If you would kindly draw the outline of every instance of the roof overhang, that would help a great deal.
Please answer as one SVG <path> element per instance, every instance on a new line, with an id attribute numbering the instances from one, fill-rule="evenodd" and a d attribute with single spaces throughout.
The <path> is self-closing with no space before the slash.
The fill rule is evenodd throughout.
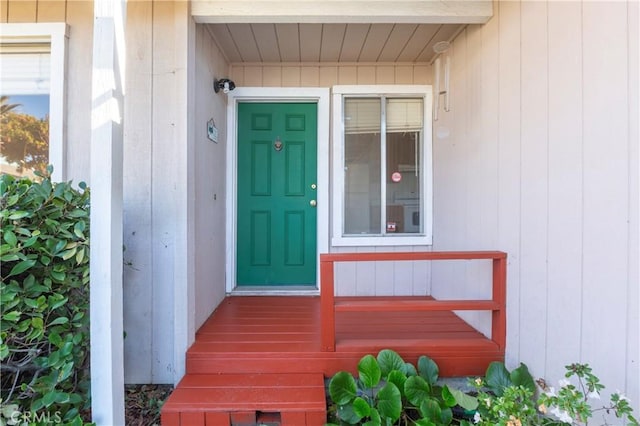
<path id="1" fill-rule="evenodd" d="M 201 23 L 378 23 L 477 24 L 486 23 L 493 15 L 492 0 L 423 0 L 401 1 L 377 0 L 287 0 L 283 1 L 263 0 L 191 0 L 191 12 L 196 22 Z"/>

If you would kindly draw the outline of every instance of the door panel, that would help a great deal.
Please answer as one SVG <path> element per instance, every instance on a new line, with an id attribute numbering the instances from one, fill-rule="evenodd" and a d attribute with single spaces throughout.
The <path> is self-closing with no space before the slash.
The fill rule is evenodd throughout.
<path id="1" fill-rule="evenodd" d="M 316 183 L 317 105 L 313 103 L 240 103 L 238 108 L 237 219 L 237 285 L 312 285 L 316 283 L 316 208 L 309 203 L 316 198 L 316 192 L 311 185 Z"/>

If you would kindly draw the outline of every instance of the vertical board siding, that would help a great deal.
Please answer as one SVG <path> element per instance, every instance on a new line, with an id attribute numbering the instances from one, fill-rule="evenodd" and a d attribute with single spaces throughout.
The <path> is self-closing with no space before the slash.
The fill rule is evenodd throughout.
<path id="1" fill-rule="evenodd" d="M 521 112 L 519 106 L 521 102 L 520 86 L 521 82 L 521 62 L 520 33 L 521 11 L 519 2 L 503 2 L 497 4 L 496 15 L 499 20 L 499 38 L 498 42 L 499 62 L 497 73 L 499 77 L 498 98 L 499 107 L 498 130 L 498 222 L 499 226 L 497 246 L 508 253 L 507 282 L 507 298 L 507 347 L 511 349 L 505 353 L 505 359 L 511 365 L 517 365 L 519 354 L 518 333 L 510 331 L 520 329 L 520 261 L 520 240 L 521 218 L 520 189 L 521 171 L 520 167 L 521 149 Z"/>
<path id="2" fill-rule="evenodd" d="M 5 23 L 9 22 L 8 21 L 8 0 L 0 0 L 0 22 Z"/>
<path id="3" fill-rule="evenodd" d="M 192 94 L 188 81 L 195 81 L 195 61 L 189 66 L 190 50 L 195 48 L 196 35 L 192 28 L 186 5 L 180 2 L 154 2 L 146 0 L 129 0 L 127 27 L 128 90 L 125 102 L 124 181 L 125 210 L 124 215 L 125 243 L 125 327 L 127 331 L 126 345 L 125 378 L 126 383 L 173 383 L 182 373 L 184 351 L 193 336 L 196 317 L 204 318 L 203 309 L 211 311 L 217 300 L 212 294 L 220 287 L 212 286 L 198 288 L 194 284 L 197 265 L 207 263 L 194 257 L 194 244 L 202 244 L 204 253 L 208 253 L 210 234 L 195 236 L 196 208 L 195 163 L 200 152 L 196 152 L 191 136 L 192 132 L 206 139 L 205 126 L 201 123 L 197 128 L 188 103 Z M 212 92 L 212 79 L 206 72 L 209 65 L 200 63 L 207 89 L 193 85 L 205 96 L 208 89 Z M 209 187 L 205 185 L 203 200 L 214 199 Z M 195 296 L 200 291 L 201 302 L 195 306 Z M 203 48 L 200 60 L 209 58 Z M 68 7 L 70 15 L 71 4 L 85 4 L 89 2 L 71 2 Z M 209 115 L 208 107 L 197 113 Z M 202 279 L 202 285 L 211 283 Z M 203 41 L 210 46 L 205 36 Z"/>
<path id="4" fill-rule="evenodd" d="M 147 1 L 129 1 L 127 13 L 127 69 L 126 84 L 127 102 L 125 107 L 123 168 L 124 182 L 136 182 L 132 185 L 124 185 L 123 191 L 124 211 L 123 221 L 125 250 L 123 256 L 125 261 L 124 276 L 124 318 L 127 337 L 124 342 L 125 348 L 125 382 L 130 383 L 147 383 L 153 378 L 152 358 L 153 338 L 151 317 L 153 294 L 153 277 L 154 263 L 150 244 L 153 238 L 151 221 L 152 215 L 152 162 L 150 153 L 152 152 L 153 104 L 150 95 L 152 88 L 151 76 L 153 72 L 152 63 L 152 3 Z"/>
<path id="5" fill-rule="evenodd" d="M 469 121 L 466 103 L 470 93 L 467 82 L 466 69 L 469 41 L 470 35 L 463 31 L 451 47 L 449 54 L 451 58 L 451 81 L 457 83 L 451 86 L 451 105 L 454 106 L 449 113 L 444 114 L 444 98 L 440 96 L 440 107 L 438 113 L 438 120 L 434 122 L 433 158 L 434 178 L 434 204 L 433 241 L 438 250 L 461 250 L 470 246 L 466 244 L 467 237 L 466 218 L 469 210 L 468 201 L 468 152 L 472 144 L 467 137 L 469 130 Z M 443 262 L 432 265 L 431 271 L 432 277 L 431 289 L 434 297 L 445 299 L 455 298 L 459 293 L 456 288 L 446 285 L 447 282 L 464 283 L 466 276 L 466 268 L 464 263 Z M 434 92 L 439 92 L 442 88 L 434 88 Z M 445 185 L 438 182 L 447 182 Z"/>
<path id="6" fill-rule="evenodd" d="M 176 254 L 175 218 L 179 207 L 173 202 L 177 197 L 177 192 L 185 189 L 177 186 L 178 178 L 175 170 L 170 170 L 169 165 L 176 164 L 178 146 L 185 142 L 178 143 L 175 122 L 177 118 L 175 93 L 176 87 L 176 68 L 175 59 L 177 46 L 174 31 L 174 2 L 153 2 L 152 43 L 152 52 L 151 97 L 153 101 L 152 117 L 151 182 L 152 211 L 151 216 L 152 237 L 150 249 L 152 253 L 154 267 L 152 271 L 154 293 L 150 313 L 153 325 L 152 336 L 152 381 L 169 383 L 173 381 L 174 360 L 173 356 L 174 300 L 173 295 Z"/>
<path id="7" fill-rule="evenodd" d="M 596 371 L 606 371 L 608 380 L 620 387 L 624 383 L 626 372 L 620 366 L 625 364 L 625 356 L 626 313 L 621 307 L 627 302 L 628 257 L 629 182 L 628 157 L 629 153 L 628 126 L 629 115 L 627 21 L 627 3 L 595 3 L 585 2 L 583 6 L 584 67 L 583 72 L 583 107 L 585 118 L 583 125 L 584 160 L 583 185 L 584 214 L 583 249 L 583 293 L 582 356 L 584 360 L 589 360 Z"/>
<path id="8" fill-rule="evenodd" d="M 578 2 L 551 2 L 548 11 L 548 24 L 549 44 L 557 47 L 549 50 L 548 92 L 549 96 L 548 127 L 548 178 L 550 183 L 548 189 L 548 281 L 547 312 L 563 312 L 567 318 L 579 318 L 581 314 L 582 287 L 582 211 L 583 139 L 582 56 L 583 49 L 581 16 L 583 5 Z M 564 366 L 573 362 L 576 356 L 575 349 L 580 347 L 581 332 L 579 321 L 556 321 L 550 316 L 546 326 L 546 356 L 547 362 L 545 367 L 548 377 L 561 377 L 564 373 Z"/>
<path id="9" fill-rule="evenodd" d="M 521 39 L 523 55 L 521 65 L 522 80 L 521 93 L 521 186 L 521 265 L 521 319 L 523 326 L 529 325 L 525 338 L 521 338 L 519 344 L 520 358 L 534 371 L 544 371 L 545 364 L 544 353 L 537 352 L 546 344 L 546 307 L 548 286 L 547 267 L 548 229 L 548 125 L 548 59 L 547 2 L 523 2 L 521 8 L 522 18 L 521 29 Z"/>
<path id="10" fill-rule="evenodd" d="M 9 0 L 8 3 L 7 10 L 8 22 L 13 23 L 32 23 L 37 22 L 37 16 L 38 0 Z"/>
<path id="11" fill-rule="evenodd" d="M 67 82 L 66 116 L 67 137 L 65 149 L 66 177 L 77 181 L 88 179 L 90 171 L 89 138 L 91 134 L 91 89 L 93 34 L 93 3 L 84 1 L 69 1 L 67 4 L 66 21 L 70 28 L 68 42 L 66 74 Z"/>
<path id="12" fill-rule="evenodd" d="M 640 120 L 636 119 L 640 116 L 639 96 L 640 92 L 639 64 L 640 48 L 640 6 L 638 2 L 630 2 L 629 6 L 628 21 L 629 28 L 628 41 L 629 60 L 628 65 L 628 92 L 637 96 L 630 96 L 629 103 L 629 141 L 630 153 L 629 158 L 630 176 L 629 195 L 630 193 L 629 214 L 630 221 L 629 244 L 628 301 L 639 301 L 639 303 L 627 303 L 627 353 L 626 364 L 628 372 L 626 389 L 632 389 L 635 383 L 636 389 L 634 394 L 629 395 L 632 401 L 640 401 L 640 390 L 637 389 L 640 376 L 640 327 L 640 268 L 638 261 L 640 257 L 639 201 L 640 195 Z"/>
<path id="13" fill-rule="evenodd" d="M 431 274 L 432 266 L 430 262 L 424 261 L 415 262 L 411 261 L 395 261 L 393 262 L 340 262 L 335 265 L 335 291 L 337 296 L 410 295 L 419 296 L 432 295 L 431 281 Z M 410 247 L 403 246 L 399 247 L 332 247 L 331 252 L 356 252 L 360 253 L 379 252 L 431 251 L 431 247 L 425 246 Z M 486 282 L 490 285 L 490 279 Z"/>
<path id="14" fill-rule="evenodd" d="M 37 9 L 37 22 L 65 22 L 66 16 L 66 0 L 49 0 L 47 1 L 39 1 Z"/>
<path id="15" fill-rule="evenodd" d="M 207 26 L 199 25 L 196 28 L 196 76 L 195 121 L 196 125 L 195 144 L 195 196 L 197 204 L 195 214 L 195 226 L 197 230 L 195 238 L 196 255 L 195 322 L 196 329 L 202 324 L 225 296 L 225 201 L 226 99 L 222 93 L 216 94 L 213 89 L 212 83 L 215 78 L 222 78 L 228 76 L 228 66 L 221 52 L 208 31 Z M 218 143 L 208 140 L 205 123 L 212 118 L 218 130 Z"/>
<path id="16" fill-rule="evenodd" d="M 497 2 L 493 19 L 485 26 L 470 26 L 455 39 L 452 48 L 452 112 L 441 114 L 434 127 L 435 218 L 434 249 L 475 249 L 477 244 L 495 244 L 509 253 L 507 351 L 506 358 L 511 367 L 521 361 L 527 363 L 535 376 L 558 380 L 569 362 L 589 362 L 609 391 L 619 389 L 627 394 L 637 410 L 638 392 L 638 99 L 638 58 L 638 5 L 634 2 Z M 446 292 L 436 287 L 441 280 L 457 274 L 434 267 L 432 281 L 434 296 Z M 448 139 L 437 139 L 438 127 L 451 129 Z M 457 212 L 463 208 L 473 212 L 469 214 Z"/>

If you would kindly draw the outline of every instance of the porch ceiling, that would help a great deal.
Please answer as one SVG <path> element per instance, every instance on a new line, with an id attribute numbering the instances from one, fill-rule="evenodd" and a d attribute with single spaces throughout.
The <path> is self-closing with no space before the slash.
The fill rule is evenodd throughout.
<path id="1" fill-rule="evenodd" d="M 334 63 L 338 62 L 383 63 L 400 62 L 421 63 L 430 62 L 435 56 L 433 46 L 440 41 L 450 41 L 466 24 L 440 24 L 378 23 L 371 24 L 357 23 L 222 23 L 220 24 L 206 24 L 230 63 L 329 62 Z"/>

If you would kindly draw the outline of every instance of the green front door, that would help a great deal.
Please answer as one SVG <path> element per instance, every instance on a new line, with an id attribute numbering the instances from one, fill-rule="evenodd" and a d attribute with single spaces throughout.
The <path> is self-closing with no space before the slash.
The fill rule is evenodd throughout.
<path id="1" fill-rule="evenodd" d="M 316 189 L 317 103 L 240 103 L 238 107 L 237 198 L 237 285 L 316 285 Z"/>

